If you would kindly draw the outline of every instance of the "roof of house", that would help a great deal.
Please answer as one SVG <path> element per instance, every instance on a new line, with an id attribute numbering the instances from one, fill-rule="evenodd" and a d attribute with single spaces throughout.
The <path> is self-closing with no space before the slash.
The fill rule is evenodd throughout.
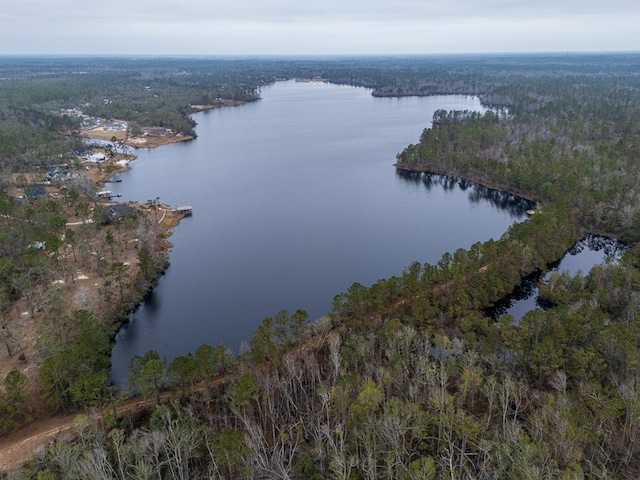
<path id="1" fill-rule="evenodd" d="M 48 172 L 47 175 L 48 178 L 52 179 L 58 176 L 65 177 L 69 175 L 69 171 L 61 167 L 55 167 Z"/>
<path id="2" fill-rule="evenodd" d="M 41 187 L 28 187 L 24 189 L 24 192 L 26 197 L 34 198 L 38 198 L 47 195 L 47 191 L 45 188 Z"/>
<path id="3" fill-rule="evenodd" d="M 107 156 L 102 153 L 96 153 L 89 155 L 86 157 L 86 161 L 91 162 L 97 162 L 106 160 Z"/>
<path id="4" fill-rule="evenodd" d="M 121 204 L 115 204 L 107 207 L 113 215 L 126 211 L 132 207 L 129 207 L 129 206 Z"/>

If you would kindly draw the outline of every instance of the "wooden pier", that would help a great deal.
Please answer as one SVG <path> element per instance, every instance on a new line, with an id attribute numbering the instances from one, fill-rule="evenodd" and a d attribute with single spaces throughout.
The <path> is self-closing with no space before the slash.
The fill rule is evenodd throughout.
<path id="1" fill-rule="evenodd" d="M 113 194 L 111 191 L 107 190 L 103 190 L 96 193 L 97 196 L 102 199 L 107 199 L 109 200 L 113 198 L 117 198 L 121 197 L 121 194 Z"/>
<path id="2" fill-rule="evenodd" d="M 186 206 L 181 206 L 176 208 L 175 210 L 176 212 L 185 216 L 192 216 L 192 207 L 188 205 L 184 205 Z"/>

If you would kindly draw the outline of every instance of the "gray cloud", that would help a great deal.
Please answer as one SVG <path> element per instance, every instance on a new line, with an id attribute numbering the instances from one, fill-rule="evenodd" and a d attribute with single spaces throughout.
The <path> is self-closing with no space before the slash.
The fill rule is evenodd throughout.
<path id="1" fill-rule="evenodd" d="M 541 0 L 533 3 L 515 0 L 454 0 L 445 2 L 440 0 L 400 0 L 388 1 L 370 0 L 327 0 L 320 2 L 303 2 L 299 0 L 272 0 L 268 2 L 255 0 L 187 0 L 180 2 L 165 0 L 113 0 L 105 2 L 81 2 L 77 0 L 4 0 L 3 5 L 4 15 L 26 19 L 43 18 L 60 21 L 67 19 L 109 20 L 146 19 L 163 21 L 172 20 L 196 20 L 200 19 L 223 20 L 299 21 L 306 19 L 321 21 L 366 21 L 384 19 L 411 19 L 466 18 L 470 17 L 487 18 L 515 18 L 561 16 L 572 16 L 578 14 L 605 14 L 616 13 L 637 15 L 640 11 L 640 2 L 627 0 L 616 0 L 607 2 L 588 0 Z"/>
<path id="2" fill-rule="evenodd" d="M 640 18 L 640 2 L 624 0 L 603 1 L 583 0 L 542 0 L 535 2 L 496 0 L 397 0 L 384 2 L 376 0 L 329 0 L 309 3 L 291 0 L 183 0 L 112 0 L 105 2 L 81 2 L 77 0 L 4 0 L 0 20 L 0 53 L 193 53 L 204 54 L 269 53 L 436 53 L 486 51 L 640 50 L 640 35 L 635 35 Z"/>

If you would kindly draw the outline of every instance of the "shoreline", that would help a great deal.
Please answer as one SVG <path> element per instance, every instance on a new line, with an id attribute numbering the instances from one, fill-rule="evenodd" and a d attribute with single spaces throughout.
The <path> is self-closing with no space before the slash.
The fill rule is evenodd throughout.
<path id="1" fill-rule="evenodd" d="M 83 213 L 74 212 L 72 208 L 66 211 L 64 228 L 71 231 L 86 229 L 93 233 L 86 234 L 89 247 L 89 257 L 83 258 L 67 244 L 61 252 L 60 257 L 65 263 L 64 268 L 49 272 L 45 285 L 52 285 L 61 304 L 61 316 L 70 315 L 77 310 L 87 310 L 108 327 L 111 340 L 109 355 L 112 354 L 115 337 L 120 328 L 128 322 L 129 314 L 137 309 L 151 292 L 160 278 L 169 266 L 170 238 L 184 216 L 169 205 L 122 202 L 115 198 L 109 200 L 97 198 L 91 202 L 92 207 Z M 27 376 L 26 390 L 30 398 L 29 405 L 31 417 L 23 426 L 35 424 L 45 419 L 57 416 L 45 406 L 45 391 L 41 390 L 38 374 L 42 360 L 36 346 L 40 336 L 39 329 L 42 322 L 47 320 L 45 311 L 37 308 L 32 309 L 24 299 L 12 302 L 7 319 L 19 341 L 20 350 L 13 353 L 2 351 L 0 373 L 2 379 L 10 370 L 17 370 Z M 94 192 L 108 188 L 108 183 L 116 174 L 129 170 L 129 163 L 138 157 L 133 154 L 118 154 L 105 163 L 83 163 L 77 175 L 86 177 L 90 189 Z M 117 225 L 117 221 L 111 221 L 98 228 L 95 224 L 94 209 L 107 209 L 113 205 L 122 205 L 138 212 L 136 221 L 143 229 Z M 118 262 L 126 267 L 128 288 L 123 290 L 113 279 L 96 269 L 95 261 L 99 256 L 101 252 L 107 262 Z M 143 274 L 138 261 L 138 242 L 145 242 L 153 252 L 154 264 L 152 276 Z M 99 243 L 107 231 L 112 234 L 116 253 Z M 49 181 L 49 194 L 54 198 L 62 198 L 59 190 L 64 184 Z M 8 191 L 18 195 L 19 190 L 15 188 Z"/>
<path id="2" fill-rule="evenodd" d="M 429 175 L 437 175 L 455 178 L 462 180 L 468 181 L 489 189 L 502 192 L 522 198 L 531 202 L 536 205 L 536 209 L 540 208 L 539 202 L 530 195 L 519 192 L 516 192 L 511 189 L 507 189 L 497 185 L 487 183 L 467 176 L 463 176 L 458 174 L 444 173 L 440 171 L 432 170 L 411 168 L 407 166 L 404 166 L 399 162 L 392 165 L 396 170 L 413 173 L 421 173 Z"/>
<path id="3" fill-rule="evenodd" d="M 211 104 L 191 104 L 189 107 L 189 113 L 191 114 L 203 111 L 215 109 L 228 107 L 232 107 L 244 105 L 247 101 L 235 100 L 228 100 L 219 99 L 215 103 Z"/>
<path id="4" fill-rule="evenodd" d="M 121 142 L 125 145 L 132 148 L 145 148 L 150 149 L 165 145 L 191 140 L 196 137 L 182 134 L 170 134 L 162 136 L 145 135 L 145 136 L 130 137 L 124 132 L 111 132 L 105 131 L 101 126 L 93 129 L 81 132 L 80 136 L 89 140 L 110 141 L 114 138 Z"/>
<path id="5" fill-rule="evenodd" d="M 143 135 L 130 136 L 127 130 L 123 128 L 119 130 L 113 131 L 106 130 L 102 125 L 94 128 L 81 131 L 80 136 L 89 139 L 108 141 L 115 139 L 132 148 L 144 148 L 151 149 L 166 145 L 193 140 L 196 136 L 188 135 L 181 133 L 175 133 L 169 129 L 149 127 L 143 128 Z M 240 106 L 248 103 L 247 101 L 218 99 L 215 103 L 209 104 L 190 104 L 188 110 L 188 115 L 215 109 Z M 117 122 L 123 125 L 127 123 L 123 121 Z M 153 131 L 158 129 L 158 133 Z"/>

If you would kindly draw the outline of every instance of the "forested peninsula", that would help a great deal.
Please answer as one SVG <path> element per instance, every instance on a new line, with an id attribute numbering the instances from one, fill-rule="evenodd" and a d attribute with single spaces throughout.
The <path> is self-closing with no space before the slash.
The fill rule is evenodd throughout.
<path id="1" fill-rule="evenodd" d="M 44 444 L 24 466 L 6 463 L 5 478 L 157 478 L 436 479 L 638 478 L 640 472 L 638 437 L 640 433 L 640 190 L 640 54 L 419 57 L 200 59 L 110 59 L 0 58 L 0 222 L 0 332 L 7 362 L 0 399 L 0 427 L 8 440 L 22 425 L 58 413 L 81 413 L 71 433 Z M 278 312 L 263 320 L 246 350 L 235 356 L 224 347 L 204 345 L 167 363 L 154 351 L 133 359 L 126 392 L 108 384 L 110 339 L 132 286 L 152 283 L 166 260 L 158 246 L 159 198 L 115 216 L 82 172 L 81 117 L 69 114 L 75 108 L 92 118 L 127 121 L 127 135 L 137 136 L 146 128 L 165 128 L 194 137 L 193 106 L 258 101 L 260 86 L 285 78 L 305 78 L 366 87 L 376 96 L 452 94 L 478 95 L 488 112 L 438 111 L 417 142 L 397 154 L 396 168 L 419 179 L 431 173 L 457 177 L 524 196 L 537 204 L 536 212 L 526 221 L 514 225 L 500 238 L 445 254 L 435 265 L 414 262 L 396 275 L 367 286 L 356 283 L 336 297 L 328 315 L 312 323 L 304 311 Z M 495 319 L 486 310 L 511 292 L 529 275 L 544 271 L 589 232 L 614 237 L 628 244 L 624 256 L 577 275 L 553 273 L 539 291 L 549 308 L 530 311 L 518 322 L 508 314 Z M 73 285 L 89 267 L 102 287 L 95 297 Z M 30 189 L 56 167 L 78 176 L 48 179 L 46 195 L 36 196 Z M 125 150 L 119 153 L 117 147 L 102 152 L 111 162 L 92 169 L 114 171 Z M 127 396 L 141 394 L 140 410 L 117 410 Z M 123 232 L 136 232 L 134 246 Z M 21 336 L 28 321 L 32 336 Z"/>

